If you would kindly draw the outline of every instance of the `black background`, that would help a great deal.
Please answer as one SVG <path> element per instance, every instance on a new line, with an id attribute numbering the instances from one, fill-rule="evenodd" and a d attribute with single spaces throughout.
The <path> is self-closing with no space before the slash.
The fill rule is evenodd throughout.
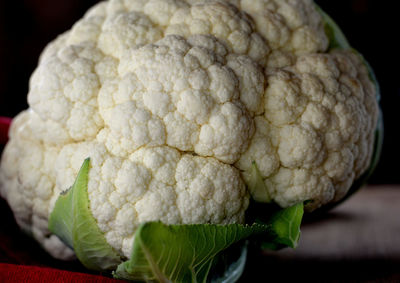
<path id="1" fill-rule="evenodd" d="M 396 7 L 397 1 L 357 0 L 318 0 L 317 3 L 329 14 L 334 18 L 347 36 L 351 44 L 365 56 L 374 69 L 381 86 L 381 105 L 384 114 L 385 136 L 382 157 L 377 169 L 370 182 L 375 183 L 400 183 L 400 175 L 398 171 L 400 159 L 399 138 L 397 134 L 400 96 L 399 72 L 400 66 L 400 52 L 397 41 L 399 33 L 399 16 Z M 27 108 L 26 99 L 29 77 L 37 64 L 38 56 L 48 42 L 64 31 L 70 28 L 74 22 L 80 18 L 88 8 L 99 1 L 91 0 L 16 0 L 10 1 L 0 0 L 0 116 L 7 116 L 12 117 L 22 110 Z"/>

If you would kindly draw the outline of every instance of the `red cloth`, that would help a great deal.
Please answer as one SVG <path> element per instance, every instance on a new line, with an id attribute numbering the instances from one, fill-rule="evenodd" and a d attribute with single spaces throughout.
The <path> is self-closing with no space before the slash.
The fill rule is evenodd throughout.
<path id="1" fill-rule="evenodd" d="M 0 116 L 0 144 L 4 144 L 7 142 L 8 138 L 8 133 L 9 127 L 11 123 L 12 118 L 4 117 Z"/>
<path id="2" fill-rule="evenodd" d="M 43 283 L 48 282 L 67 283 L 71 282 L 72 283 L 92 283 L 118 283 L 123 281 L 96 275 L 84 274 L 85 273 L 72 272 L 43 267 L 31 266 L 18 265 L 10 264 L 0 264 L 0 282 L 4 283 L 27 282 L 36 282 Z"/>

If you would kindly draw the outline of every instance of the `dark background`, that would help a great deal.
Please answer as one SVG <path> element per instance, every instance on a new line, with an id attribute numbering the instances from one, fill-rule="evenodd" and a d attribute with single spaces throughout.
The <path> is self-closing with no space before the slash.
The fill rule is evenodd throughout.
<path id="1" fill-rule="evenodd" d="M 374 69 L 381 86 L 381 106 L 384 114 L 385 134 L 383 150 L 381 160 L 375 173 L 369 183 L 400 183 L 400 175 L 397 165 L 400 159 L 399 140 L 397 133 L 400 96 L 399 72 L 400 66 L 400 52 L 396 42 L 398 38 L 399 18 L 396 7 L 397 1 L 357 0 L 341 0 L 329 1 L 318 0 L 317 3 L 329 14 L 334 18 L 347 36 L 352 46 L 361 52 L 367 59 Z M 61 33 L 70 28 L 75 21 L 82 17 L 85 11 L 98 1 L 94 0 L 16 0 L 10 1 L 0 0 L 0 116 L 7 116 L 12 117 L 22 110 L 27 108 L 26 99 L 29 77 L 36 66 L 39 55 L 47 43 Z"/>

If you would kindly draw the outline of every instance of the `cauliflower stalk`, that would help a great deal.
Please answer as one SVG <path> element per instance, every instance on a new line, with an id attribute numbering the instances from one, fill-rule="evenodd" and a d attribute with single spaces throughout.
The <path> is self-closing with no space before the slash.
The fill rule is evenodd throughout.
<path id="1" fill-rule="evenodd" d="M 29 107 L 15 118 L 10 131 L 10 140 L 3 153 L 0 174 L 0 194 L 8 201 L 20 226 L 31 234 L 55 257 L 65 259 L 73 257 L 75 246 L 59 235 L 70 247 L 48 230 L 48 221 L 61 192 L 72 185 L 84 159 L 90 156 L 90 168 L 84 190 L 88 199 L 88 214 L 104 239 L 104 245 L 119 257 L 131 259 L 133 250 L 145 223 L 160 221 L 166 225 L 185 224 L 222 224 L 226 226 L 245 223 L 245 213 L 249 205 L 250 192 L 255 201 L 273 202 L 284 208 L 309 200 L 305 208 L 309 211 L 336 203 L 342 199 L 369 175 L 378 155 L 381 136 L 376 134 L 379 112 L 377 98 L 378 88 L 372 72 L 362 57 L 352 49 L 335 23 L 310 0 L 110 0 L 96 5 L 68 31 L 61 35 L 46 47 L 31 78 L 28 97 Z"/>

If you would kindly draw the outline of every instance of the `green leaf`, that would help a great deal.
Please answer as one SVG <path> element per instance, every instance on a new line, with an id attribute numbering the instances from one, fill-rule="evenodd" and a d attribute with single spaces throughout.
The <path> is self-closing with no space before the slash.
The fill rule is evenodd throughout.
<path id="1" fill-rule="evenodd" d="M 321 14 L 324 24 L 324 26 L 325 32 L 329 40 L 329 50 L 335 49 L 336 48 L 345 49 L 349 49 L 351 48 L 349 43 L 344 34 L 340 28 L 332 18 L 322 10 L 319 6 L 315 4 L 317 11 Z"/>
<path id="2" fill-rule="evenodd" d="M 204 224 L 182 225 L 166 225 L 160 222 L 150 222 L 141 225 L 136 232 L 131 258 L 118 266 L 114 276 L 120 279 L 149 281 L 172 282 L 206 282 L 211 267 L 216 256 L 235 243 L 250 237 L 257 237 L 264 239 L 263 243 L 271 243 L 271 247 L 284 246 L 296 247 L 300 234 L 300 226 L 303 213 L 303 203 L 289 208 L 278 211 L 271 217 L 268 223 L 258 223 L 251 225 L 232 224 L 226 225 Z"/>
<path id="3" fill-rule="evenodd" d="M 72 203 L 72 187 L 67 190 L 61 193 L 56 202 L 55 207 L 50 215 L 48 223 L 48 227 L 51 232 L 55 234 L 68 246 L 73 250 L 72 228 L 73 224 Z"/>
<path id="4" fill-rule="evenodd" d="M 304 212 L 304 203 L 300 203 L 285 209 L 280 210 L 273 214 L 271 218 L 267 223 L 269 227 L 270 232 L 273 236 L 272 240 L 268 241 L 263 241 L 262 247 L 266 249 L 271 249 L 275 250 L 287 246 L 292 248 L 296 248 L 300 237 L 300 228 Z"/>
<path id="5" fill-rule="evenodd" d="M 166 225 L 160 222 L 150 222 L 141 225 L 136 232 L 131 259 L 119 265 L 115 273 L 115 277 L 120 279 L 168 282 L 205 282 L 214 259 L 219 253 L 233 244 L 254 234 L 261 233 L 266 230 L 266 226 L 257 224 L 251 226 L 235 224 L 225 225 L 200 224 L 186 225 Z"/>
<path id="6" fill-rule="evenodd" d="M 73 249 L 76 255 L 83 265 L 92 270 L 110 270 L 115 269 L 122 260 L 107 242 L 103 234 L 98 227 L 95 219 L 90 211 L 88 194 L 87 190 L 88 184 L 88 176 L 90 164 L 89 159 L 86 159 L 83 164 L 73 185 L 70 189 L 60 195 L 50 216 L 49 221 L 49 230 L 58 236 L 62 241 Z"/>
<path id="7" fill-rule="evenodd" d="M 270 197 L 266 186 L 263 180 L 260 172 L 255 161 L 252 162 L 252 167 L 250 173 L 250 177 L 248 181 L 248 188 L 253 199 L 258 202 L 262 202 L 267 203 L 271 202 L 271 198 Z"/>

